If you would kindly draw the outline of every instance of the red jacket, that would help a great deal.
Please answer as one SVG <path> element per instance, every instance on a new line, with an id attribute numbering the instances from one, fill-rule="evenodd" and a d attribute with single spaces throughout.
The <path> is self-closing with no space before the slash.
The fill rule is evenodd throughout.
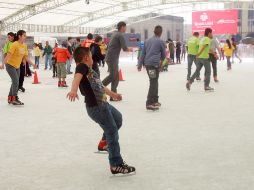
<path id="1" fill-rule="evenodd" d="M 90 48 L 91 44 L 94 43 L 94 40 L 91 40 L 88 39 L 84 40 L 84 41 L 81 46 L 84 47 Z"/>
<path id="2" fill-rule="evenodd" d="M 67 59 L 70 59 L 71 57 L 71 56 L 67 48 L 57 48 L 55 49 L 55 53 L 54 57 L 57 59 L 57 63 L 66 63 Z"/>

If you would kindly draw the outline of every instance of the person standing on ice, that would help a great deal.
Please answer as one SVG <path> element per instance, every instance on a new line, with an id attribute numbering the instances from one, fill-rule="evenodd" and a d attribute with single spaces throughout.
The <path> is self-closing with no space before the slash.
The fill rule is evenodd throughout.
<path id="1" fill-rule="evenodd" d="M 86 109 L 88 114 L 91 119 L 100 125 L 104 132 L 103 137 L 99 144 L 98 149 L 100 151 L 108 151 L 109 157 L 110 170 L 112 174 L 130 174 L 136 171 L 135 167 L 129 166 L 124 162 L 120 152 L 119 137 L 118 131 L 122 125 L 122 114 L 115 108 L 107 102 L 107 95 L 114 98 L 114 99 L 121 100 L 122 96 L 109 90 L 108 88 L 103 86 L 98 74 L 92 69 L 93 63 L 92 55 L 89 48 L 79 47 L 74 51 L 74 58 L 77 65 L 75 74 L 71 90 L 67 96 L 71 101 L 75 101 L 76 97 L 78 99 L 77 91 L 79 87 L 81 94 L 85 97 Z"/>
<path id="2" fill-rule="evenodd" d="M 122 49 L 126 52 L 131 52 L 132 50 L 132 48 L 128 48 L 125 41 L 123 33 L 124 34 L 126 31 L 126 23 L 124 22 L 119 22 L 117 25 L 117 27 L 118 31 L 114 33 L 110 42 L 108 46 L 108 52 L 107 52 L 105 60 L 108 65 L 109 70 L 109 74 L 102 82 L 104 86 L 108 86 L 111 82 L 111 91 L 115 92 L 116 94 L 119 81 L 119 58 L 121 50 Z M 111 98 L 110 98 L 110 101 L 118 101 Z"/>
<path id="3" fill-rule="evenodd" d="M 200 73 L 201 68 L 204 66 L 205 67 L 205 71 L 204 90 L 207 91 L 213 91 L 214 89 L 209 86 L 210 82 L 211 70 L 211 66 L 209 57 L 209 53 L 212 53 L 216 58 L 217 56 L 210 47 L 211 47 L 211 40 L 213 37 L 211 28 L 207 28 L 206 27 L 204 36 L 200 41 L 199 46 L 199 50 L 197 56 L 197 67 L 195 73 L 191 76 L 189 81 L 186 83 L 186 87 L 189 92 L 191 85 L 198 76 Z"/>
<path id="4" fill-rule="evenodd" d="M 158 82 L 160 70 L 162 63 L 166 56 L 165 44 L 161 38 L 162 32 L 163 31 L 162 27 L 158 25 L 158 26 L 155 27 L 154 32 L 155 35 L 151 38 L 145 41 L 141 56 L 139 62 L 138 67 L 138 71 L 141 71 L 142 67 L 142 65 L 145 65 L 150 82 L 150 85 L 148 94 L 147 98 L 146 107 L 149 110 L 158 110 L 161 105 L 158 100 L 159 99 L 158 92 Z"/>

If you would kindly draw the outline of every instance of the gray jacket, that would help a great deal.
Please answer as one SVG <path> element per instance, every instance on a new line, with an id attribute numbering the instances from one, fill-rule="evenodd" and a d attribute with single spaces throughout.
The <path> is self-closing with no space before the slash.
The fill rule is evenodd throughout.
<path id="1" fill-rule="evenodd" d="M 165 44 L 159 37 L 155 36 L 153 36 L 153 37 L 145 41 L 142 51 L 141 58 L 140 56 L 139 63 L 139 68 L 141 68 L 143 64 L 144 65 L 149 66 L 153 66 L 158 68 L 160 66 L 160 62 L 164 60 L 166 56 L 165 49 Z"/>

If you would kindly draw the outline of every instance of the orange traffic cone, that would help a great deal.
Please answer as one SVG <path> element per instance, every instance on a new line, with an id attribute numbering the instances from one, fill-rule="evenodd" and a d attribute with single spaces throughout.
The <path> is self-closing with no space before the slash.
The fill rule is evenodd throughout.
<path id="1" fill-rule="evenodd" d="M 38 76 L 36 70 L 34 73 L 34 80 L 33 84 L 39 84 Z"/>
<path id="2" fill-rule="evenodd" d="M 119 81 L 125 81 L 123 79 L 122 70 L 120 68 L 119 73 Z"/>

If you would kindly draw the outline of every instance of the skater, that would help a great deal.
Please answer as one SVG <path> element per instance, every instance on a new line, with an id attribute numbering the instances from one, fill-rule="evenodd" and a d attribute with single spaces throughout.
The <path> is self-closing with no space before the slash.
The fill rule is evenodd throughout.
<path id="1" fill-rule="evenodd" d="M 170 53 L 170 57 L 172 64 L 175 64 L 174 59 L 175 49 L 174 42 L 170 39 L 168 39 L 168 46 Z"/>
<path id="2" fill-rule="evenodd" d="M 101 52 L 103 56 L 103 60 L 101 61 L 102 65 L 103 68 L 105 65 L 105 58 L 107 50 L 107 46 L 103 40 L 102 43 L 100 46 Z"/>
<path id="3" fill-rule="evenodd" d="M 95 41 L 92 45 L 91 43 L 90 49 L 92 54 L 93 62 L 93 67 L 92 67 L 93 69 L 98 75 L 100 78 L 99 64 L 104 58 L 101 52 L 100 46 L 102 42 L 102 37 L 98 35 L 97 37 L 96 35 Z"/>
<path id="4" fill-rule="evenodd" d="M 205 72 L 204 89 L 206 91 L 213 91 L 214 89 L 209 86 L 210 82 L 211 68 L 211 66 L 209 58 L 209 52 L 213 53 L 215 57 L 217 55 L 210 49 L 211 41 L 212 37 L 213 37 L 211 28 L 207 28 L 206 27 L 204 36 L 200 41 L 199 46 L 199 50 L 197 56 L 197 67 L 195 72 L 187 83 L 186 86 L 187 90 L 190 90 L 191 85 L 194 81 L 194 80 L 199 74 L 202 67 L 203 65 L 205 68 Z"/>
<path id="5" fill-rule="evenodd" d="M 26 32 L 23 30 L 19 30 L 21 31 L 18 31 L 15 37 L 15 42 L 12 44 L 2 65 L 0 65 L 0 69 L 3 69 L 3 64 L 6 64 L 6 69 L 12 81 L 12 83 L 8 97 L 8 103 L 16 106 L 17 105 L 24 105 L 24 103 L 20 101 L 18 95 L 19 85 L 20 67 L 21 63 L 26 61 L 30 63 L 31 64 L 33 64 L 28 57 L 28 51 L 26 43 L 25 45 L 26 37 Z"/>
<path id="6" fill-rule="evenodd" d="M 35 59 L 35 64 L 38 69 L 39 69 L 39 64 L 41 55 L 41 51 L 38 45 L 39 44 L 34 43 L 33 48 Z"/>
<path id="7" fill-rule="evenodd" d="M 182 49 L 181 54 L 182 52 L 181 56 L 181 60 L 185 62 L 186 56 L 186 50 L 187 52 L 186 47 L 186 43 L 185 41 L 182 45 Z"/>
<path id="8" fill-rule="evenodd" d="M 187 81 L 189 81 L 191 76 L 191 71 L 193 63 L 194 62 L 197 68 L 197 64 L 196 57 L 198 53 L 199 47 L 199 34 L 198 32 L 194 32 L 192 37 L 190 39 L 189 37 L 188 44 L 188 56 L 187 60 L 188 62 L 188 66 Z M 196 80 L 201 80 L 199 75 L 201 74 L 198 73 Z"/>
<path id="9" fill-rule="evenodd" d="M 94 42 L 93 38 L 93 34 L 89 33 L 87 36 L 87 37 L 86 41 L 85 39 L 81 46 L 84 47 L 90 48 L 91 44 L 95 43 Z"/>
<path id="10" fill-rule="evenodd" d="M 45 66 L 44 70 L 47 70 L 49 64 L 50 69 L 49 67 L 50 71 L 52 68 L 52 64 L 51 60 L 52 62 L 53 50 L 51 46 L 50 46 L 48 41 L 46 41 L 46 45 L 44 49 L 43 56 L 44 57 L 45 55 Z"/>
<path id="11" fill-rule="evenodd" d="M 58 81 L 58 87 L 68 87 L 66 83 L 66 77 L 67 73 L 66 66 L 67 60 L 71 58 L 71 56 L 67 48 L 68 45 L 66 41 L 64 41 L 61 48 L 56 48 L 55 54 L 54 57 L 56 58 L 57 62 L 57 76 L 59 80 Z"/>
<path id="12" fill-rule="evenodd" d="M 127 165 L 123 160 L 120 153 L 119 136 L 118 131 L 122 125 L 122 116 L 120 112 L 115 108 L 107 102 L 106 94 L 110 96 L 114 99 L 121 100 L 122 96 L 109 90 L 107 87 L 104 87 L 96 72 L 92 70 L 93 61 L 89 48 L 79 47 L 74 51 L 74 58 L 77 65 L 75 74 L 74 79 L 72 85 L 71 92 L 68 93 L 67 97 L 72 101 L 79 98 L 77 92 L 79 87 L 81 93 L 85 98 L 87 112 L 90 118 L 100 125 L 104 132 L 103 138 L 100 143 L 107 144 L 107 149 L 109 154 L 109 158 L 110 168 L 112 174 L 129 174 L 135 172 L 135 168 Z"/>
<path id="13" fill-rule="evenodd" d="M 74 55 L 73 54 L 73 44 L 72 46 L 73 41 L 72 37 L 68 37 L 67 44 L 67 48 L 69 52 L 70 56 Z M 71 58 L 67 59 L 66 67 L 67 69 L 67 74 L 69 75 L 74 73 L 72 72 L 71 71 L 72 58 L 70 57 Z"/>
<path id="14" fill-rule="evenodd" d="M 238 58 L 240 64 L 242 61 L 241 59 L 238 55 L 238 50 L 237 45 L 234 38 L 232 38 L 232 45 L 234 48 L 233 54 L 232 57 L 232 63 L 234 63 L 234 57 Z"/>
<path id="15" fill-rule="evenodd" d="M 22 62 L 20 66 L 20 70 L 19 83 L 19 91 L 23 92 L 24 93 L 26 89 L 23 87 L 25 76 L 27 77 L 28 76 L 32 75 L 31 73 L 30 67 L 29 69 L 29 64 L 26 60 L 25 62 Z M 38 68 L 35 66 L 37 65 L 32 63 L 32 65 L 34 68 Z M 29 72 L 30 70 L 30 73 L 27 72 Z"/>
<path id="16" fill-rule="evenodd" d="M 234 48 L 234 47 L 231 43 L 229 39 L 227 39 L 223 49 L 224 49 L 224 51 L 227 61 L 227 70 L 231 70 L 232 69 L 231 58 L 233 54 Z"/>
<path id="17" fill-rule="evenodd" d="M 217 84 L 219 82 L 217 74 L 217 61 L 219 57 L 218 58 L 217 51 L 219 54 L 221 58 L 222 56 L 222 55 L 220 47 L 217 39 L 213 38 L 211 40 L 211 50 L 210 54 L 209 52 L 209 57 L 211 64 L 212 62 L 213 74 L 214 80 Z M 211 53 L 211 52 L 215 52 L 213 53 Z"/>
<path id="18" fill-rule="evenodd" d="M 107 52 L 105 60 L 108 65 L 109 72 L 109 76 L 106 77 L 102 82 L 104 86 L 108 86 L 111 82 L 111 91 L 115 92 L 116 94 L 119 81 L 119 58 L 121 50 L 122 49 L 126 52 L 132 52 L 132 48 L 128 48 L 127 46 L 123 35 L 126 31 L 126 23 L 124 22 L 119 22 L 117 25 L 118 31 L 114 33 L 110 42 L 108 46 L 108 52 Z M 112 98 L 110 98 L 110 101 L 117 101 Z"/>
<path id="19" fill-rule="evenodd" d="M 181 42 L 178 40 L 177 39 L 176 46 L 176 64 L 181 64 L 181 57 L 180 59 L 181 55 Z"/>
<path id="20" fill-rule="evenodd" d="M 15 36 L 16 35 L 12 32 L 9 32 L 7 35 L 7 40 L 3 48 L 3 62 L 5 58 L 6 57 L 9 50 L 14 40 Z M 3 66 L 4 68 L 4 65 Z"/>
<path id="21" fill-rule="evenodd" d="M 162 34 L 162 27 L 158 25 L 158 26 L 155 27 L 154 32 L 155 35 L 151 38 L 146 41 L 145 41 L 138 67 L 138 71 L 141 71 L 142 65 L 145 65 L 150 82 L 150 85 L 147 98 L 146 107 L 147 110 L 158 110 L 161 105 L 161 103 L 159 103 L 158 88 L 158 82 L 160 70 L 162 62 L 166 57 L 165 52 L 165 44 L 160 38 Z"/>
<path id="22" fill-rule="evenodd" d="M 53 77 L 52 75 L 53 78 L 57 77 L 57 59 L 55 58 L 55 54 L 58 47 L 58 45 L 56 42 L 55 45 L 53 52 L 52 62 L 53 70 L 52 69 L 53 73 Z"/>

